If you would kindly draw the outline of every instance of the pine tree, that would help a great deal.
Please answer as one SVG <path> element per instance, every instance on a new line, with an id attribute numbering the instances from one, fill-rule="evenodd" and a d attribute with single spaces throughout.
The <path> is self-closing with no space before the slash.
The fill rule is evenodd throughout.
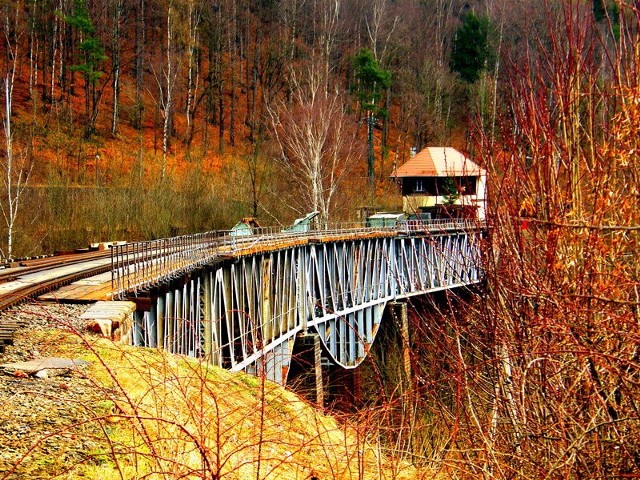
<path id="1" fill-rule="evenodd" d="M 85 82 L 85 111 L 87 118 L 87 126 L 86 135 L 89 136 L 94 132 L 98 106 L 98 92 L 96 86 L 98 81 L 104 72 L 99 69 L 101 65 L 108 57 L 104 54 L 104 49 L 100 44 L 99 40 L 94 36 L 95 29 L 89 15 L 85 0 L 74 0 L 73 14 L 64 17 L 65 22 L 77 31 L 81 40 L 78 47 L 79 51 L 79 63 L 71 66 L 71 70 L 82 74 Z"/>
<path id="2" fill-rule="evenodd" d="M 356 84 L 352 88 L 356 95 L 360 104 L 361 110 L 367 112 L 368 151 L 367 155 L 368 175 L 370 185 L 373 185 L 374 178 L 373 130 L 375 118 L 383 118 L 387 116 L 387 111 L 379 105 L 381 101 L 383 92 L 387 90 L 391 84 L 391 72 L 383 69 L 375 59 L 373 53 L 367 49 L 362 49 L 356 56 L 354 60 Z"/>
<path id="3" fill-rule="evenodd" d="M 477 17 L 473 13 L 469 13 L 464 19 L 463 23 L 458 29 L 455 35 L 450 61 L 450 67 L 453 72 L 458 73 L 464 82 L 473 83 L 479 78 L 482 71 L 488 68 L 493 59 L 494 55 L 490 43 L 490 32 L 491 26 L 488 18 L 484 17 Z"/>

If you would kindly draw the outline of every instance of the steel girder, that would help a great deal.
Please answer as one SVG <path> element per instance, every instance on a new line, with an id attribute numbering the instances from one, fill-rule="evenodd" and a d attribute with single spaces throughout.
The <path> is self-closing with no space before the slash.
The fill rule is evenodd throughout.
<path id="1" fill-rule="evenodd" d="M 455 232 L 433 235 L 388 237 L 312 243 L 244 257 L 204 269 L 188 281 L 168 288 L 147 312 L 137 314 L 133 334 L 135 345 L 162 346 L 171 352 L 194 356 L 203 356 L 216 365 L 233 370 L 265 374 L 272 380 L 285 384 L 296 334 L 308 330 L 316 330 L 324 346 L 326 356 L 345 368 L 354 368 L 364 359 L 375 337 L 388 301 L 475 283 L 480 280 L 478 232 Z"/>

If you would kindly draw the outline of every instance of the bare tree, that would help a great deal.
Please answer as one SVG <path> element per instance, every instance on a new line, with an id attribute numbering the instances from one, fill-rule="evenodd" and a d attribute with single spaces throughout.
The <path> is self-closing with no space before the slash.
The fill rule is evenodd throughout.
<path id="1" fill-rule="evenodd" d="M 0 80 L 0 90 L 3 97 L 2 106 L 2 120 L 5 148 L 4 157 L 1 161 L 5 201 L 0 202 L 0 207 L 6 227 L 6 250 L 1 251 L 6 258 L 12 258 L 14 250 L 14 238 L 16 221 L 23 194 L 30 172 L 26 165 L 26 155 L 15 155 L 12 122 L 13 92 L 16 78 L 21 40 L 23 33 L 19 19 L 21 11 L 23 7 L 22 2 L 15 2 L 12 6 L 6 5 L 3 14 L 3 40 L 6 50 L 4 79 Z"/>
<path id="2" fill-rule="evenodd" d="M 158 88 L 158 96 L 156 103 L 162 117 L 162 153 L 161 178 L 164 179 L 166 175 L 167 162 L 170 145 L 170 140 L 173 116 L 175 87 L 178 74 L 179 66 L 177 47 L 178 39 L 176 30 L 177 14 L 177 9 L 176 0 L 168 0 L 166 15 L 165 34 L 166 32 L 165 45 L 165 61 L 160 73 L 155 72 L 155 77 Z"/>
<path id="3" fill-rule="evenodd" d="M 146 26 L 145 22 L 146 14 L 146 0 L 138 0 L 136 12 L 135 33 L 135 107 L 134 126 L 141 130 L 143 121 L 142 116 L 142 95 L 145 63 L 146 35 Z"/>
<path id="4" fill-rule="evenodd" d="M 187 21 L 188 25 L 187 34 L 187 91 L 186 114 L 187 131 L 185 135 L 185 140 L 188 146 L 191 142 L 194 128 L 194 119 L 197 105 L 196 98 L 199 86 L 199 62 L 197 56 L 197 52 L 199 45 L 199 29 L 201 18 L 200 6 L 196 0 L 187 0 Z"/>
<path id="5" fill-rule="evenodd" d="M 118 125 L 119 115 L 120 84 L 121 62 L 121 31 L 123 0 L 114 0 L 112 7 L 113 9 L 113 24 L 112 47 L 112 71 L 113 107 L 112 115 L 111 130 L 112 135 L 116 134 Z"/>
<path id="6" fill-rule="evenodd" d="M 640 216 L 637 204 L 639 187 L 637 147 L 638 97 L 638 19 L 630 5 L 621 4 L 626 20 L 621 26 L 619 51 L 606 53 L 611 64 L 604 68 L 597 50 L 603 48 L 595 28 L 591 6 L 580 2 L 565 2 L 558 17 L 548 12 L 548 42 L 532 61 L 511 65 L 505 110 L 498 118 L 500 145 L 493 144 L 494 129 L 485 123 L 479 130 L 480 150 L 495 184 L 491 204 L 493 225 L 486 261 L 488 290 L 475 317 L 484 328 L 493 368 L 484 387 L 486 408 L 470 396 L 462 402 L 476 423 L 472 434 L 484 451 L 482 469 L 498 476 L 537 477 L 542 470 L 547 478 L 622 478 L 635 475 L 640 467 L 638 423 L 638 263 L 636 257 Z M 621 76 L 609 77 L 608 71 L 626 72 Z M 476 382 L 470 375 L 464 379 Z"/>
<path id="7" fill-rule="evenodd" d="M 322 80 L 325 84 L 325 88 L 328 88 L 331 73 L 333 69 L 331 62 L 332 55 L 334 51 L 337 39 L 341 9 L 341 0 L 334 0 L 329 2 L 319 2 L 318 10 L 319 24 L 317 35 L 317 45 L 320 56 L 323 61 L 323 76 Z"/>
<path id="8" fill-rule="evenodd" d="M 371 14 L 366 19 L 366 26 L 372 52 L 376 61 L 383 63 L 386 57 L 390 43 L 390 39 L 394 32 L 399 21 L 399 15 L 392 16 L 389 12 L 388 0 L 374 0 L 371 5 Z"/>
<path id="9" fill-rule="evenodd" d="M 9 259 L 13 256 L 15 227 L 21 202 L 31 171 L 26 164 L 26 155 L 15 156 L 13 137 L 11 125 L 13 87 L 14 87 L 17 47 L 12 50 L 13 60 L 13 67 L 10 72 L 0 84 L 4 95 L 2 119 L 6 150 L 2 163 L 3 183 L 6 200 L 0 203 L 0 208 L 7 228 L 6 250 L 2 252 L 3 256 Z"/>
<path id="10" fill-rule="evenodd" d="M 300 201 L 299 206 L 307 211 L 311 210 L 320 212 L 321 223 L 326 225 L 332 214 L 334 199 L 345 177 L 352 169 L 361 152 L 359 145 L 355 120 L 346 113 L 342 97 L 335 93 L 327 93 L 324 87 L 322 68 L 311 67 L 305 76 L 307 82 L 304 83 L 292 74 L 292 105 L 281 101 L 274 107 L 268 107 L 272 130 L 280 151 L 279 161 L 288 176 L 297 187 Z"/>

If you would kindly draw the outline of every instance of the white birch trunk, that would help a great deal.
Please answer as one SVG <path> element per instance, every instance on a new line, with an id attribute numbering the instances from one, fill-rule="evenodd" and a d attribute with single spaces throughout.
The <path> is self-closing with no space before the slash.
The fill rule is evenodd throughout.
<path id="1" fill-rule="evenodd" d="M 122 7 L 122 0 L 114 0 L 114 27 L 112 47 L 113 53 L 112 63 L 113 75 L 113 95 L 112 118 L 111 132 L 114 136 L 117 132 L 119 113 L 120 76 L 120 27 Z"/>
<path id="2" fill-rule="evenodd" d="M 167 160 L 169 147 L 169 142 L 171 114 L 171 110 L 173 107 L 173 93 L 174 79 L 175 75 L 174 70 L 173 51 L 174 37 L 172 21 L 173 7 L 173 2 L 170 2 L 168 7 L 167 16 L 167 51 L 165 77 L 165 97 L 163 103 L 163 129 L 162 152 L 161 180 L 164 180 L 166 175 Z"/>
<path id="3" fill-rule="evenodd" d="M 6 155 L 2 166 L 4 170 L 4 175 L 3 182 L 7 198 L 6 203 L 0 203 L 0 207 L 7 229 L 7 249 L 4 253 L 6 258 L 11 259 L 13 255 L 13 250 L 15 226 L 21 199 L 29 176 L 29 171 L 25 171 L 22 165 L 15 166 L 13 142 L 13 133 L 11 128 L 12 98 L 17 60 L 18 49 L 16 44 L 15 48 L 10 50 L 12 63 L 10 73 L 7 74 L 4 81 L 4 111 L 2 115 L 3 131 L 5 137 Z"/>
<path id="4" fill-rule="evenodd" d="M 197 94 L 199 78 L 198 66 L 195 61 L 195 53 L 198 42 L 200 17 L 200 13 L 197 9 L 194 0 L 188 0 L 188 46 L 187 50 L 188 58 L 187 96 L 186 115 L 187 131 L 185 136 L 188 143 L 190 142 L 194 127 L 193 123 L 194 117 L 194 100 Z"/>

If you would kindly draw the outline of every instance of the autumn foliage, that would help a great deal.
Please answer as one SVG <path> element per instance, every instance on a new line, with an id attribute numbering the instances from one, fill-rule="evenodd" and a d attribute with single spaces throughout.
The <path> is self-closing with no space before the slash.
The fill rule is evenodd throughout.
<path id="1" fill-rule="evenodd" d="M 477 159 L 488 168 L 490 179 L 490 213 L 484 250 L 485 284 L 478 291 L 450 292 L 425 303 L 414 300 L 411 331 L 411 377 L 402 374 L 402 352 L 393 361 L 390 348 L 380 355 L 380 388 L 387 401 L 379 425 L 392 418 L 395 429 L 383 429 L 396 447 L 417 462 L 426 462 L 453 478 L 568 478 L 583 479 L 637 478 L 640 473 L 640 268 L 637 257 L 640 230 L 638 125 L 640 121 L 640 91 L 638 85 L 640 15 L 636 5 L 619 3 L 619 16 L 598 24 L 585 2 L 565 2 L 557 15 L 549 8 L 547 29 L 539 35 L 535 47 L 513 53 L 507 62 L 505 87 L 501 92 L 495 128 L 479 117 L 474 131 Z"/>
<path id="2" fill-rule="evenodd" d="M 465 391 L 451 408 L 466 419 L 458 436 L 465 443 L 466 472 L 498 478 L 622 478 L 636 476 L 640 470 L 639 368 L 640 282 L 637 257 L 640 228 L 637 125 L 640 120 L 638 77 L 638 6 L 621 4 L 619 38 L 594 23 L 589 9 L 581 2 L 565 2 L 558 24 L 550 21 L 547 49 L 525 55 L 529 61 L 512 65 L 495 142 L 484 130 L 477 131 L 478 149 L 492 176 L 491 215 L 486 248 L 486 291 L 470 304 L 465 323 L 456 323 L 456 334 L 475 347 L 458 355 L 457 376 Z"/>

